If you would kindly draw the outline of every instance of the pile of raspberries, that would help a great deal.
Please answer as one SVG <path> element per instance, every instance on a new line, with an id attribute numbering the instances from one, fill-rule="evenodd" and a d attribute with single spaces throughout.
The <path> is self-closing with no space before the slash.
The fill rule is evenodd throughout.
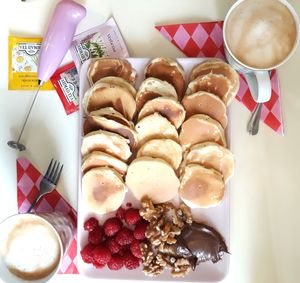
<path id="1" fill-rule="evenodd" d="M 84 228 L 88 233 L 88 244 L 80 251 L 82 259 L 85 263 L 92 264 L 95 268 L 100 269 L 106 266 L 111 270 L 120 270 L 124 265 L 127 269 L 132 270 L 138 268 L 140 264 L 142 255 L 140 248 L 140 244 L 146 239 L 145 234 L 146 228 L 149 223 L 142 219 L 139 214 L 139 210 L 131 207 L 127 209 L 120 207 L 117 211 L 115 217 L 107 219 L 101 227 L 98 221 L 96 218 L 92 217 L 85 221 Z"/>

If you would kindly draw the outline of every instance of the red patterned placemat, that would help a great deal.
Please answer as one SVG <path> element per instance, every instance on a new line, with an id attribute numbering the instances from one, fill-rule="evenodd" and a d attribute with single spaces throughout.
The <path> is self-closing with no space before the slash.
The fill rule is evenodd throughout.
<path id="1" fill-rule="evenodd" d="M 209 22 L 184 24 L 162 25 L 156 26 L 156 29 L 159 30 L 162 35 L 180 49 L 183 53 L 189 57 L 215 57 L 225 59 L 224 50 L 222 30 L 223 23 L 221 20 L 216 22 Z M 272 96 L 270 100 L 263 104 L 261 116 L 261 120 L 280 135 L 284 135 L 282 113 L 280 101 L 280 91 L 278 73 L 276 70 L 272 70 L 271 75 Z M 252 112 L 257 104 L 252 97 L 246 81 L 241 74 L 241 83 L 239 91 L 236 97 L 236 99 L 244 105 Z"/>
<path id="2" fill-rule="evenodd" d="M 42 174 L 25 158 L 17 158 L 17 197 L 18 209 L 19 213 L 23 213 L 27 211 L 32 203 L 38 195 L 39 188 L 39 184 L 42 178 Z M 73 219 L 75 224 L 77 224 L 77 213 L 63 197 L 55 190 L 50 193 L 44 196 L 38 203 L 35 208 L 35 211 L 40 212 L 45 212 L 58 211 L 66 213 Z M 76 232 L 75 230 L 74 237 L 66 254 L 63 261 L 59 274 L 78 274 L 77 263 L 77 245 Z"/>

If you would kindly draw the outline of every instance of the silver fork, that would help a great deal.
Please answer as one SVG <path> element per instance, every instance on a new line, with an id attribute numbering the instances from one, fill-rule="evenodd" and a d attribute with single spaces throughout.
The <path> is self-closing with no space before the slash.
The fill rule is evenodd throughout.
<path id="1" fill-rule="evenodd" d="M 27 213 L 29 213 L 38 202 L 41 198 L 43 196 L 53 191 L 57 184 L 59 180 L 63 167 L 58 161 L 54 161 L 52 158 L 51 161 L 44 176 L 43 177 L 40 183 L 40 187 L 39 194 L 28 210 Z"/>

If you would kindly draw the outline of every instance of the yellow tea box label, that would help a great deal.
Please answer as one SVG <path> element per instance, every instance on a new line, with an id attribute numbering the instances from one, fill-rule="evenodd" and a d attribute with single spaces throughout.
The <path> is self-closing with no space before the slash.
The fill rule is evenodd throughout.
<path id="1" fill-rule="evenodd" d="M 38 86 L 37 67 L 38 69 L 38 56 L 41 46 L 42 38 L 21 38 L 9 36 L 9 46 L 8 50 L 9 54 L 8 75 L 9 78 L 8 87 L 9 90 L 36 90 Z M 42 86 L 41 90 L 54 90 L 52 83 L 49 81 Z"/>

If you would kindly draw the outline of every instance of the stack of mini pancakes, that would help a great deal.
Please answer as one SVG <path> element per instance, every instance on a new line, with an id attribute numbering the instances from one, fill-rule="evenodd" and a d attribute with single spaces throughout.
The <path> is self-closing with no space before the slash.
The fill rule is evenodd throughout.
<path id="1" fill-rule="evenodd" d="M 176 61 L 165 58 L 156 58 L 146 66 L 143 81 L 137 92 L 133 86 L 136 78 L 136 73 L 128 61 L 119 59 L 98 59 L 91 62 L 87 74 L 91 87 L 83 96 L 83 107 L 86 115 L 83 127 L 83 137 L 81 151 L 83 157 L 82 168 L 83 175 L 82 182 L 83 196 L 90 210 L 96 213 L 103 214 L 117 209 L 123 202 L 127 186 L 135 198 L 140 200 L 147 195 L 155 203 L 167 202 L 178 195 L 191 207 L 208 207 L 216 205 L 222 200 L 224 193 L 224 185 L 229 179 L 233 172 L 234 163 L 232 154 L 226 147 L 225 129 L 227 125 L 226 108 L 239 89 L 239 78 L 236 72 L 227 64 L 220 60 L 208 60 L 195 67 L 190 74 L 188 87 L 186 88 L 185 75 L 183 69 Z"/>
<path id="2" fill-rule="evenodd" d="M 162 58 L 158 58 L 151 61 L 147 66 L 144 73 L 145 79 L 142 83 L 139 89 L 136 97 L 137 109 L 137 123 L 135 127 L 138 138 L 138 148 L 135 160 L 129 165 L 126 177 L 126 184 L 136 198 L 140 200 L 147 195 L 155 203 L 162 203 L 170 200 L 177 196 L 180 182 L 176 174 L 182 160 L 182 148 L 179 143 L 178 134 L 178 130 L 181 126 L 185 118 L 185 110 L 180 102 L 185 90 L 185 82 L 184 73 L 181 67 L 178 63 L 170 59 Z"/>
<path id="3" fill-rule="evenodd" d="M 82 162 L 82 173 L 83 171 L 82 185 L 83 195 L 87 205 L 91 211 L 100 214 L 104 214 L 117 209 L 122 204 L 127 190 L 124 181 L 124 177 L 127 171 L 127 163 L 136 147 L 138 143 L 137 136 L 132 120 L 136 112 L 136 91 L 133 85 L 135 83 L 136 73 L 135 71 L 127 60 L 113 59 L 99 59 L 91 62 L 87 75 L 91 87 L 85 94 L 82 102 L 84 111 L 86 115 L 83 126 L 83 137 L 81 146 Z"/>
<path id="4" fill-rule="evenodd" d="M 186 120 L 182 125 L 179 139 L 184 151 L 184 159 L 181 165 L 180 172 L 180 177 L 181 183 L 179 191 L 179 195 L 184 202 L 191 207 L 207 207 L 216 206 L 223 198 L 225 185 L 233 174 L 234 166 L 234 161 L 232 153 L 226 148 L 227 144 L 225 134 L 225 130 L 227 126 L 227 107 L 235 96 L 239 88 L 239 76 L 230 66 L 221 60 L 215 59 L 208 60 L 194 67 L 189 76 L 189 83 L 184 97 L 182 103 L 186 111 Z"/>

